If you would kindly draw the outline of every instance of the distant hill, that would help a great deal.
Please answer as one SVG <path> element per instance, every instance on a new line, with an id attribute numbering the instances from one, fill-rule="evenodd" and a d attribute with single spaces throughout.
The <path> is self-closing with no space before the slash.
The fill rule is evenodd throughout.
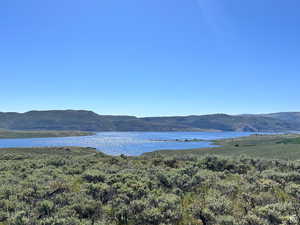
<path id="1" fill-rule="evenodd" d="M 223 114 L 219 114 L 195 116 L 152 117 L 139 118 L 132 116 L 119 116 L 99 115 L 91 111 L 79 110 L 53 110 L 49 111 L 32 111 L 24 113 L 18 113 L 10 112 L 8 113 L 0 112 L 0 128 L 4 129 L 19 130 L 70 130 L 93 131 L 201 131 L 205 130 L 226 131 L 279 131 L 300 130 L 300 113 L 280 113 L 256 115 L 237 115 L 235 116 Z"/>
<path id="2" fill-rule="evenodd" d="M 264 116 L 269 117 L 282 120 L 287 121 L 293 123 L 300 123 L 300 112 L 281 112 L 281 113 L 265 114 L 261 115 Z"/>

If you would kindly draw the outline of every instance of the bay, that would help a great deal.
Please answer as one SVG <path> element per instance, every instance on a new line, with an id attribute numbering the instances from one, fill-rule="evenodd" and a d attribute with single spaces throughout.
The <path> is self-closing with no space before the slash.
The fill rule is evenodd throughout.
<path id="1" fill-rule="evenodd" d="M 71 146 L 92 147 L 107 154 L 114 155 L 118 155 L 123 154 L 131 156 L 137 156 L 142 154 L 145 152 L 149 152 L 157 150 L 165 150 L 188 149 L 213 147 L 210 140 L 229 138 L 233 138 L 252 135 L 256 133 L 244 132 L 100 132 L 93 136 L 71 137 L 49 138 L 12 139 L 0 139 L 0 148 L 36 147 Z M 176 139 L 181 140 L 201 139 L 202 141 L 193 142 L 175 141 Z"/>

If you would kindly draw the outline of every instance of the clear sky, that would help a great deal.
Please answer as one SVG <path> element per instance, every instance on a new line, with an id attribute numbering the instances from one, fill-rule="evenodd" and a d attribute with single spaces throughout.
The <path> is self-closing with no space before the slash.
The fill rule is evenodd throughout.
<path id="1" fill-rule="evenodd" d="M 20 111 L 54 109 L 85 109 L 92 110 L 100 114 L 127 114 L 140 116 L 205 114 L 210 113 L 227 113 L 231 114 L 285 111 L 300 111 L 299 101 L 300 97 L 300 0 L 122 0 L 0 0 L 0 111 Z"/>

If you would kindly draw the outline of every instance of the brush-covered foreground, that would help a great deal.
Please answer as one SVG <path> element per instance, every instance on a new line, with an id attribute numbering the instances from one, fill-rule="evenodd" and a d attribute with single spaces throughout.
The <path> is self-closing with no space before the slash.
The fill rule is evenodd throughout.
<path id="1" fill-rule="evenodd" d="M 0 149 L 0 225 L 7 225 L 174 225 L 300 225 L 300 161 L 288 161 L 257 159 L 244 156 L 233 158 L 209 155 L 205 156 L 180 154 L 170 157 L 159 155 L 137 157 L 133 158 L 124 156 L 114 157 L 105 155 L 89 148 L 65 148 Z"/>

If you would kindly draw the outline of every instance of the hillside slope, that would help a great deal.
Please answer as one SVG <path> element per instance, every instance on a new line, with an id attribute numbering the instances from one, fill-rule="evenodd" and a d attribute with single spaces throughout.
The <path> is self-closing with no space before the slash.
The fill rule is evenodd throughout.
<path id="1" fill-rule="evenodd" d="M 94 131 L 196 131 L 207 130 L 230 131 L 277 131 L 300 130 L 300 113 L 285 113 L 258 115 L 242 115 L 234 116 L 223 114 L 219 114 L 196 116 L 153 117 L 138 118 L 133 116 L 117 116 L 99 115 L 91 111 L 79 110 L 53 110 L 51 111 L 32 111 L 24 113 L 0 113 L 0 128 L 4 129 L 19 130 L 71 130 Z"/>
<path id="2" fill-rule="evenodd" d="M 281 113 L 264 114 L 261 116 L 269 117 L 282 120 L 294 123 L 300 123 L 300 112 L 279 112 Z"/>

